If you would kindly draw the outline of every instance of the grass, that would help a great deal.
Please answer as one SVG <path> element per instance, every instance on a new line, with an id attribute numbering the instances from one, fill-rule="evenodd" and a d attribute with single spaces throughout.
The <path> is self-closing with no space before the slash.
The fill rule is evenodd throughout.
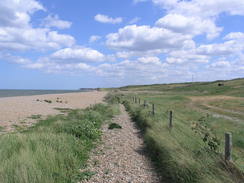
<path id="1" fill-rule="evenodd" d="M 21 133 L 8 134 L 0 136 L 0 160 L 1 164 L 0 169 L 0 181 L 6 183 L 23 183 L 28 182 L 39 183 L 64 183 L 77 182 L 83 179 L 89 178 L 93 173 L 91 172 L 81 172 L 78 170 L 84 168 L 89 152 L 94 145 L 95 142 L 98 141 L 101 134 L 100 127 L 104 121 L 111 119 L 114 114 L 113 107 L 107 105 L 99 104 L 84 110 L 68 110 L 67 116 L 62 115 L 52 116 L 48 117 L 46 120 L 42 120 L 33 127 Z"/>
<path id="2" fill-rule="evenodd" d="M 119 124 L 115 123 L 111 123 L 111 125 L 110 123 L 108 129 L 112 129 L 110 130 L 115 129 L 121 129 L 122 128 Z"/>
<path id="3" fill-rule="evenodd" d="M 133 119 L 142 130 L 146 144 L 152 158 L 156 164 L 161 175 L 163 174 L 164 182 L 187 183 L 219 183 L 226 182 L 231 183 L 238 182 L 243 182 L 244 178 L 244 135 L 243 131 L 244 127 L 244 123 L 234 121 L 230 119 L 215 117 L 211 114 L 219 112 L 209 108 L 205 110 L 200 110 L 202 105 L 198 102 L 196 105 L 191 102 L 190 96 L 215 96 L 224 95 L 236 97 L 243 97 L 244 90 L 244 79 L 229 81 L 223 81 L 224 86 L 218 86 L 219 82 L 201 83 L 191 83 L 164 85 L 140 86 L 130 86 L 121 89 L 127 91 L 121 95 L 118 91 L 117 95 L 124 104 Z M 224 132 L 232 132 L 233 136 L 233 161 L 229 163 L 223 160 L 224 144 Z M 227 104 L 221 104 L 227 100 L 222 100 L 217 103 L 218 107 L 225 107 L 226 109 L 237 110 L 243 113 L 242 102 L 231 102 L 227 101 Z M 155 103 L 156 113 L 154 117 L 151 112 L 151 105 L 145 108 L 141 105 L 135 104 L 131 98 L 136 95 L 141 101 L 146 100 L 149 104 Z M 169 110 L 173 110 L 173 129 L 169 130 L 168 124 Z M 242 114 L 237 117 L 244 122 Z M 228 112 L 223 113 L 232 117 Z"/>
<path id="4" fill-rule="evenodd" d="M 33 115 L 28 118 L 32 119 L 40 119 L 41 117 L 41 115 L 39 114 L 35 115 Z"/>

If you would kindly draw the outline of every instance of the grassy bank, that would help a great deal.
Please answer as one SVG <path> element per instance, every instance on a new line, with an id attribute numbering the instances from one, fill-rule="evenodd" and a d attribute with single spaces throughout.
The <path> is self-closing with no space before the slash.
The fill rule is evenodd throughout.
<path id="1" fill-rule="evenodd" d="M 50 117 L 45 120 L 41 120 L 37 125 L 26 131 L 12 134 L 2 135 L 0 138 L 0 178 L 1 182 L 8 183 L 65 183 L 76 182 L 86 177 L 89 172 L 83 173 L 79 171 L 85 164 L 89 152 L 99 138 L 101 133 L 100 128 L 103 122 L 112 118 L 112 117 L 116 111 L 109 105 L 99 104 L 84 110 L 65 110 L 66 115 L 59 115 Z"/>
<path id="2" fill-rule="evenodd" d="M 125 100 L 124 104 L 134 120 L 143 131 L 146 144 L 152 158 L 154 159 L 159 170 L 167 182 L 184 183 L 192 183 L 196 182 L 203 183 L 219 183 L 226 182 L 231 183 L 243 181 L 243 176 L 236 166 L 233 164 L 227 164 L 223 161 L 221 153 L 222 149 L 221 144 L 223 144 L 221 140 L 216 135 L 216 133 L 209 128 L 201 129 L 192 129 L 189 123 L 189 119 L 185 121 L 182 114 L 181 118 L 175 116 L 173 123 L 174 127 L 171 131 L 168 127 L 168 120 L 167 115 L 164 115 L 162 107 L 156 110 L 163 113 L 152 116 L 148 109 L 145 109 L 141 106 L 133 104 Z M 205 126 L 211 119 L 205 118 L 199 118 L 198 121 L 201 125 Z M 235 153 L 236 159 L 238 158 L 241 163 L 241 154 Z M 190 113 L 197 119 L 198 113 Z M 206 141 L 203 140 L 206 134 L 208 134 Z M 216 148 L 212 148 L 212 145 L 216 145 Z M 236 142 L 234 142 L 235 146 Z"/>
<path id="3" fill-rule="evenodd" d="M 243 173 L 244 171 L 244 135 L 243 131 L 244 127 L 243 105 L 244 79 L 238 79 L 230 81 L 222 81 L 199 83 L 191 83 L 139 86 L 129 86 L 118 89 L 116 93 L 123 101 L 132 118 L 143 131 L 145 140 L 150 154 L 155 161 L 159 170 L 165 179 L 165 182 L 186 183 L 225 183 L 240 183 L 244 181 Z M 232 162 L 226 162 L 223 160 L 224 144 L 224 132 L 231 132 L 233 136 L 233 147 Z M 170 109 L 173 111 L 173 127 L 170 131 L 168 125 Z M 132 99 L 133 96 L 140 98 L 141 104 L 135 104 Z M 145 99 L 150 104 L 146 109 L 142 106 Z M 155 104 L 156 114 L 153 116 L 151 112 L 153 108 L 151 104 Z"/>

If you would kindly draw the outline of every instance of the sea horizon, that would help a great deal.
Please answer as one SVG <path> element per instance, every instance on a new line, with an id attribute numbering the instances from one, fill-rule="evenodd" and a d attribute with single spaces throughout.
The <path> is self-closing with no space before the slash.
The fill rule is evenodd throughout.
<path id="1" fill-rule="evenodd" d="M 54 94 L 71 93 L 82 92 L 89 91 L 85 89 L 70 90 L 66 90 L 48 89 L 0 89 L 0 98 L 8 97 L 25 96 L 41 95 L 50 94 Z"/>

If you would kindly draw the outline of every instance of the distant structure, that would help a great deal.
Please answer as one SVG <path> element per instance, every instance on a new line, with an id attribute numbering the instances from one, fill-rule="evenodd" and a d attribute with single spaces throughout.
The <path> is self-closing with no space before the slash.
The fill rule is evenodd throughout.
<path id="1" fill-rule="evenodd" d="M 218 83 L 218 86 L 224 86 L 224 83 Z"/>

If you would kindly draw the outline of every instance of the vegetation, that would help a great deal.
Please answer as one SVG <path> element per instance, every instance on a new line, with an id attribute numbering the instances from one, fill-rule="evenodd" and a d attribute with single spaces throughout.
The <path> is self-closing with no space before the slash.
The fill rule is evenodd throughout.
<path id="1" fill-rule="evenodd" d="M 224 81 L 205 82 L 187 83 L 163 84 L 148 85 L 134 86 L 128 86 L 120 88 L 120 90 L 137 91 L 141 91 L 162 92 L 172 94 L 188 95 L 192 96 L 197 95 L 197 96 L 220 95 L 226 95 L 231 96 L 244 97 L 244 79 L 234 79 L 236 80 Z M 223 86 L 219 86 L 219 82 L 223 84 Z"/>
<path id="2" fill-rule="evenodd" d="M 52 116 L 40 121 L 37 125 L 23 132 L 8 134 L 0 136 L 0 159 L 1 163 L 0 170 L 0 181 L 6 183 L 23 183 L 28 182 L 39 183 L 57 183 L 78 182 L 79 180 L 88 178 L 94 173 L 90 172 L 81 172 L 80 169 L 84 167 L 89 153 L 95 142 L 99 139 L 101 132 L 99 129 L 103 122 L 112 118 L 114 111 L 112 106 L 108 105 L 99 104 L 84 110 L 67 110 L 67 115 L 62 115 Z"/>
<path id="3" fill-rule="evenodd" d="M 108 129 L 121 129 L 122 128 L 119 124 L 115 123 L 111 123 L 111 125 L 110 123 Z"/>
<path id="4" fill-rule="evenodd" d="M 243 182 L 244 163 L 244 135 L 243 131 L 244 127 L 244 119 L 243 115 L 232 115 L 236 112 L 243 114 L 243 107 L 244 79 L 240 79 L 229 81 L 221 81 L 222 85 L 219 86 L 220 81 L 207 83 L 192 83 L 163 85 L 141 86 L 132 86 L 121 88 L 122 91 L 127 90 L 126 93 L 118 94 L 114 98 L 115 102 L 119 96 L 133 119 L 142 130 L 149 151 L 165 181 L 179 183 L 194 183 L 192 182 L 202 183 Z M 224 132 L 232 132 L 233 136 L 233 162 L 227 162 L 223 161 L 224 136 Z M 135 104 L 132 100 L 133 95 L 142 100 L 146 100 L 149 104 L 145 109 L 143 105 Z M 168 123 L 169 109 L 173 111 L 173 128 L 169 130 Z M 153 116 L 151 112 L 151 104 L 155 104 L 156 114 Z M 217 104 L 214 102 L 218 100 Z M 218 109 L 211 107 L 218 107 Z"/>
<path id="5" fill-rule="evenodd" d="M 48 103 L 52 103 L 52 101 L 50 100 L 45 99 L 44 102 Z"/>

